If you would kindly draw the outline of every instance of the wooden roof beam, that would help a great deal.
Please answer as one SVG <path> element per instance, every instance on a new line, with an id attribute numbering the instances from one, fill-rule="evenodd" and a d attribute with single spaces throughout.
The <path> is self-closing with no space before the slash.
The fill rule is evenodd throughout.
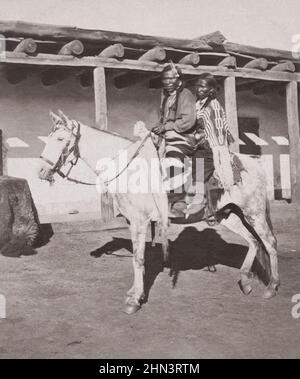
<path id="1" fill-rule="evenodd" d="M 134 60 L 125 59 L 121 61 L 115 59 L 98 57 L 86 57 L 78 58 L 69 56 L 65 56 L 45 54 L 39 54 L 36 56 L 21 56 L 16 53 L 10 52 L 6 52 L 5 56 L 0 57 L 0 63 L 11 64 L 18 64 L 44 66 L 57 66 L 69 68 L 74 67 L 82 68 L 87 67 L 92 67 L 90 68 L 101 66 L 105 68 L 112 69 L 149 72 L 156 73 L 160 73 L 164 66 L 156 62 L 145 61 L 145 62 Z M 218 66 L 208 66 L 200 65 L 196 67 L 178 64 L 184 74 L 191 75 L 198 75 L 204 72 L 209 72 L 217 76 L 223 77 L 232 76 L 247 79 L 252 79 L 274 81 L 281 81 L 285 82 L 294 81 L 300 82 L 300 73 L 294 72 L 273 71 L 269 70 L 262 72 L 259 70 L 248 69 L 239 67 L 233 70 Z"/>
<path id="2" fill-rule="evenodd" d="M 236 58 L 232 56 L 228 56 L 221 60 L 221 61 L 218 65 L 218 66 L 227 68 L 231 69 L 235 69 L 237 66 Z"/>
<path id="3" fill-rule="evenodd" d="M 32 54 L 36 53 L 37 49 L 37 43 L 31 38 L 26 38 L 28 39 L 24 39 L 18 43 L 18 45 L 14 48 L 14 52 L 23 52 L 27 54 Z"/>
<path id="4" fill-rule="evenodd" d="M 160 46 L 173 47 L 177 49 L 212 51 L 214 46 L 221 46 L 226 37 L 221 38 L 220 32 L 211 33 L 193 40 L 189 39 L 179 39 L 163 37 L 142 35 L 137 34 L 98 30 L 82 29 L 76 27 L 29 23 L 17 21 L 2 21 L 0 24 L 0 33 L 12 37 L 28 37 L 37 39 L 62 41 L 79 40 L 86 42 L 91 42 L 97 44 L 105 42 L 114 43 L 120 43 L 127 47 L 131 47 L 151 49 L 156 46 Z"/>
<path id="5" fill-rule="evenodd" d="M 115 84 L 117 88 L 123 88 L 127 86 L 135 84 L 139 82 L 149 80 L 149 75 L 145 76 L 146 75 L 142 73 L 138 73 L 132 74 L 127 73 L 115 78 Z M 200 59 L 199 54 L 195 53 L 191 53 L 186 55 L 178 62 L 179 64 L 195 66 L 200 63 Z M 160 78 L 155 75 L 155 77 L 150 79 L 149 84 L 149 88 L 160 88 L 161 86 Z M 145 58 L 150 56 L 145 54 L 138 60 L 145 60 Z M 165 59 L 165 54 L 160 57 Z"/>
<path id="6" fill-rule="evenodd" d="M 274 66 L 269 70 L 272 71 L 278 71 L 289 72 L 294 73 L 296 70 L 294 63 L 290 61 L 284 61 Z"/>
<path id="7" fill-rule="evenodd" d="M 114 80 L 115 87 L 119 89 L 127 87 L 144 81 L 149 80 L 149 74 L 132 72 L 128 72 L 126 73 L 116 77 Z M 140 62 L 150 61 L 153 62 L 160 62 L 166 59 L 166 53 L 164 49 L 159 46 L 157 46 L 143 54 L 138 60 Z"/>
<path id="8" fill-rule="evenodd" d="M 72 41 L 63 45 L 61 49 L 59 50 L 58 55 L 68 55 L 77 56 L 81 55 L 84 51 L 84 46 L 82 42 L 78 40 L 72 40 Z"/>
<path id="9" fill-rule="evenodd" d="M 177 63 L 182 64 L 196 66 L 200 63 L 200 58 L 199 54 L 195 53 L 191 53 L 192 54 L 185 55 L 182 59 L 181 57 L 180 61 Z"/>
<path id="10" fill-rule="evenodd" d="M 177 63 L 180 64 L 181 64 L 193 66 L 197 66 L 200 62 L 200 57 L 198 53 L 193 53 L 185 56 Z M 156 75 L 155 77 L 150 79 L 149 82 L 149 88 L 153 89 L 157 89 L 162 87 L 162 85 L 160 77 Z"/>
<path id="11" fill-rule="evenodd" d="M 260 48 L 246 45 L 242 45 L 227 41 L 223 43 L 224 52 L 230 53 L 236 53 L 245 55 L 257 58 L 263 57 L 264 58 L 276 60 L 288 60 L 296 63 L 300 61 L 300 60 L 294 57 L 291 51 L 289 51 L 267 48 Z"/>
<path id="12" fill-rule="evenodd" d="M 41 73 L 41 80 L 44 86 L 48 86 L 56 84 L 64 80 L 69 76 L 70 72 L 67 68 L 50 68 L 45 71 Z M 61 47 L 58 53 L 59 56 L 70 56 L 74 57 L 82 54 L 84 50 L 84 46 L 82 42 L 78 40 L 74 40 Z"/>
<path id="13" fill-rule="evenodd" d="M 17 84 L 21 82 L 26 79 L 30 71 L 28 68 L 20 66 L 21 65 L 14 65 L 10 66 L 6 66 L 4 70 L 6 79 L 10 84 Z M 37 44 L 32 38 L 28 38 L 20 41 L 14 49 L 13 51 L 16 53 L 21 54 L 32 54 L 36 53 L 37 49 Z"/>
<path id="14" fill-rule="evenodd" d="M 244 68 L 254 69 L 258 69 L 259 70 L 264 71 L 268 68 L 269 62 L 264 58 L 257 58 L 250 61 L 244 65 Z"/>
<path id="15" fill-rule="evenodd" d="M 147 61 L 160 62 L 166 59 L 166 51 L 160 46 L 156 46 L 150 50 L 146 52 L 140 57 L 139 57 L 138 61 Z"/>
<path id="16" fill-rule="evenodd" d="M 110 46 L 109 46 L 100 52 L 99 57 L 114 58 L 123 58 L 125 50 L 123 45 L 119 43 L 118 43 Z"/>
<path id="17" fill-rule="evenodd" d="M 125 49 L 123 45 L 119 43 L 115 44 L 114 44 L 107 47 L 98 54 L 99 57 L 112 58 L 116 59 L 120 59 L 124 57 Z M 76 75 L 79 79 L 80 83 L 82 87 L 86 88 L 92 85 L 93 83 L 93 74 L 91 70 L 89 69 L 83 69 Z"/>

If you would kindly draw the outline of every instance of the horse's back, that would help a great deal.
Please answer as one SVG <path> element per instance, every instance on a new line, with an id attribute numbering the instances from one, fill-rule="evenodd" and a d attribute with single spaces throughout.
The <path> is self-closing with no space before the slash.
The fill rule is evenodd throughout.
<path id="1" fill-rule="evenodd" d="M 264 167 L 258 156 L 252 156 L 236 153 L 234 155 L 241 161 L 240 176 L 241 180 L 237 184 L 233 186 L 229 192 L 225 192 L 218 204 L 219 208 L 231 202 L 232 202 L 242 208 L 245 214 L 251 215 L 258 214 L 265 214 L 268 200 L 267 195 L 267 176 Z"/>

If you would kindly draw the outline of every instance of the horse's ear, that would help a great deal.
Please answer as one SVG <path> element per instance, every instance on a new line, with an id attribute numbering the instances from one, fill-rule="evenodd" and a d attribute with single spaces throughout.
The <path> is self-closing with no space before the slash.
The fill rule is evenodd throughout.
<path id="1" fill-rule="evenodd" d="M 68 118 L 59 108 L 58 113 L 62 120 L 65 124 L 66 126 L 67 124 L 69 119 Z"/>
<path id="2" fill-rule="evenodd" d="M 51 110 L 50 109 L 49 114 L 50 118 L 52 122 L 54 125 L 55 127 L 61 120 L 61 118 L 57 115 Z"/>

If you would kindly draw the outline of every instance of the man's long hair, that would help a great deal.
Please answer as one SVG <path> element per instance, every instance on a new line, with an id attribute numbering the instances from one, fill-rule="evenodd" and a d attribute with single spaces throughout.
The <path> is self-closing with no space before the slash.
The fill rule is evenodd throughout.
<path id="1" fill-rule="evenodd" d="M 171 61 L 163 68 L 161 75 L 166 72 L 172 72 L 174 76 L 175 77 L 179 80 L 177 88 L 175 89 L 176 93 L 173 108 L 176 112 L 177 108 L 179 95 L 180 93 L 183 89 L 184 88 L 183 77 L 181 69 L 177 66 Z M 164 89 L 163 94 L 163 99 L 161 104 L 160 115 L 160 121 L 162 124 L 164 117 L 164 109 L 169 95 Z"/>

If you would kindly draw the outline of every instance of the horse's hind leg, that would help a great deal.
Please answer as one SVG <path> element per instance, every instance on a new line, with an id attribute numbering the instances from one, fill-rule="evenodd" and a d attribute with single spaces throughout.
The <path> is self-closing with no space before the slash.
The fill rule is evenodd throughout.
<path id="1" fill-rule="evenodd" d="M 270 224 L 266 218 L 258 219 L 254 220 L 254 227 L 256 231 L 261 239 L 270 258 L 271 274 L 271 280 L 267 288 L 264 293 L 264 298 L 270 298 L 275 296 L 280 284 L 278 269 L 277 246 L 277 242 L 275 237 L 270 226 Z"/>
<path id="2" fill-rule="evenodd" d="M 127 292 L 126 305 L 124 311 L 128 314 L 132 314 L 139 310 L 141 306 L 141 301 L 144 296 L 144 257 L 146 237 L 147 227 L 147 223 L 139 221 L 132 222 L 130 226 L 131 236 L 133 248 L 133 258 L 134 278 L 134 282 L 132 288 Z"/>
<path id="3" fill-rule="evenodd" d="M 242 291 L 245 295 L 249 295 L 252 290 L 252 284 L 251 286 L 253 275 L 251 271 L 253 263 L 259 248 L 259 242 L 255 238 L 244 226 L 238 216 L 231 214 L 228 218 L 221 221 L 221 224 L 225 226 L 232 231 L 242 237 L 248 242 L 249 246 L 245 259 L 240 270 L 241 278 L 239 284 Z"/>

